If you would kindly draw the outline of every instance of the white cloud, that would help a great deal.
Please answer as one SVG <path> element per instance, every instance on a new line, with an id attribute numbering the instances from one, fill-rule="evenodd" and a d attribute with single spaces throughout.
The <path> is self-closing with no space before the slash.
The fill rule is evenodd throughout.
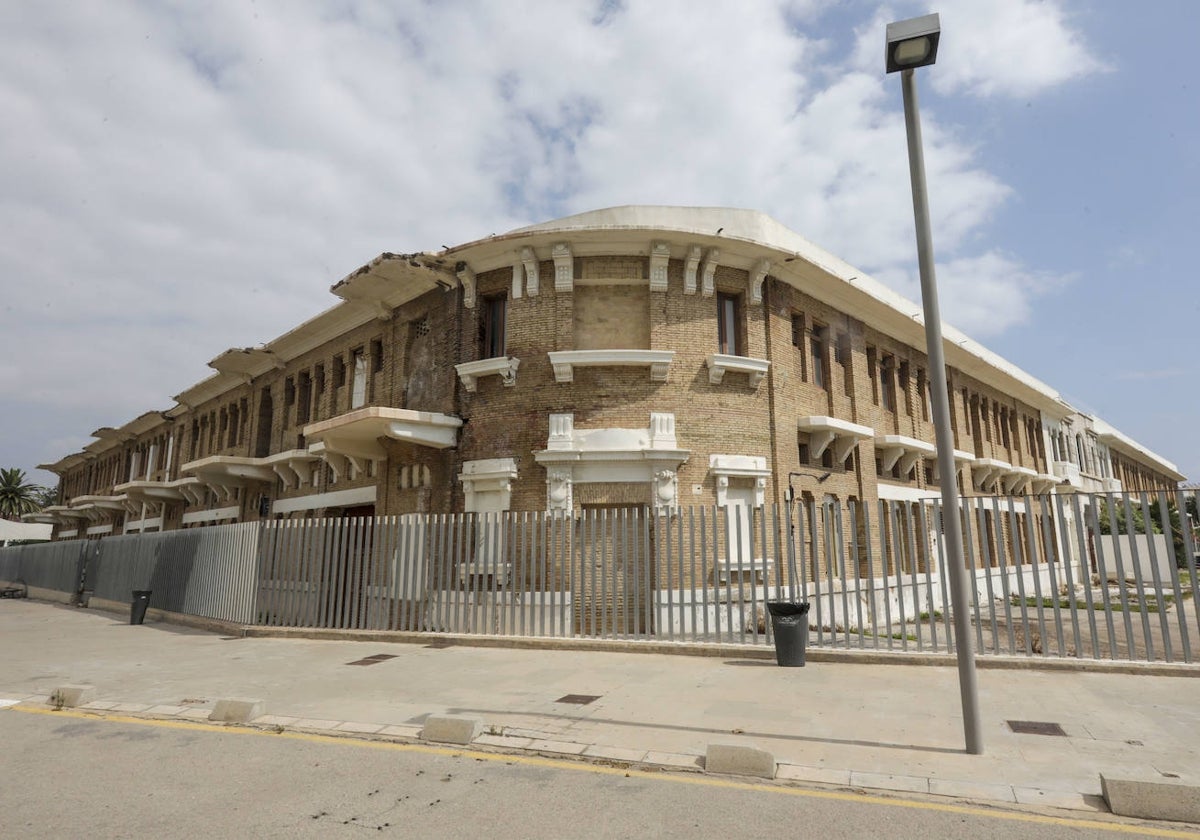
<path id="1" fill-rule="evenodd" d="M 943 319 L 974 337 L 984 338 L 998 335 L 1028 319 L 1035 300 L 1039 297 L 1057 292 L 1074 279 L 1049 272 L 1031 270 L 1014 258 L 995 251 L 988 251 L 983 254 L 940 261 L 936 267 L 939 303 Z M 893 288 L 914 300 L 920 300 L 919 279 L 915 272 L 889 271 L 881 278 Z"/>
<path id="2" fill-rule="evenodd" d="M 327 287 L 383 250 L 435 249 L 569 212 L 629 202 L 757 207 L 883 280 L 911 272 L 913 237 L 902 119 L 895 90 L 880 72 L 882 25 L 866 8 L 855 52 L 839 67 L 813 3 L 681 2 L 542 2 L 397 4 L 365 1 L 337 5 L 278 2 L 64 7 L 60 4 L 0 8 L 0 170 L 5 173 L 0 205 L 0 271 L 6 280 L 0 323 L 9 351 L 0 363 L 0 391 L 10 395 L 11 431 L 0 444 L 0 464 L 63 453 L 28 454 L 10 441 L 59 439 L 126 421 L 208 375 L 203 363 L 227 347 L 260 344 L 333 303 Z M 973 254 L 970 244 L 1011 191 L 979 164 L 973 148 L 931 112 L 925 118 L 926 149 L 940 256 L 951 288 L 960 269 L 982 279 L 960 297 L 946 292 L 946 318 L 970 329 L 986 289 L 991 325 L 1016 323 L 1026 313 L 1031 271 L 1012 258 Z M 946 5 L 947 50 L 1006 20 L 1013 13 L 972 3 Z M 950 89 L 996 94 L 987 63 L 1001 60 L 972 48 L 973 60 L 938 75 Z M 1058 7 L 1021 6 L 1041 46 L 1077 43 Z M 1040 64 L 1034 89 L 1084 73 L 1086 53 L 1061 66 Z"/>
<path id="3" fill-rule="evenodd" d="M 1045 0 L 940 0 L 938 7 L 943 33 L 939 46 L 937 72 L 931 75 L 934 87 L 942 93 L 963 92 L 981 96 L 1029 97 L 1060 84 L 1104 70 L 1106 66 L 1090 53 L 1078 32 L 1070 27 L 1069 17 L 1062 3 Z"/>

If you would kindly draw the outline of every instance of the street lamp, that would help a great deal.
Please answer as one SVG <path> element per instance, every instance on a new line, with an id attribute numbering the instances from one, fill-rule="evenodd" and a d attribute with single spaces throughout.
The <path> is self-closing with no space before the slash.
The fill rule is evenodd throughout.
<path id="1" fill-rule="evenodd" d="M 940 34 L 939 15 L 930 15 L 888 24 L 886 30 L 886 73 L 901 73 L 920 278 L 924 315 L 938 466 L 942 497 L 942 519 L 951 587 L 951 597 L 966 748 L 969 754 L 983 754 L 982 727 L 978 703 L 978 688 L 968 608 L 968 594 L 946 373 L 937 290 L 914 69 L 935 63 Z"/>

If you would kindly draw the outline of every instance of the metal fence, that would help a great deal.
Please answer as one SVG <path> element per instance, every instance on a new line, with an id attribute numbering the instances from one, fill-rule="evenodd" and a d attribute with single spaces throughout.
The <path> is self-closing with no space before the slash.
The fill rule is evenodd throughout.
<path id="1" fill-rule="evenodd" d="M 0 581 L 17 571 L 28 583 L 71 591 L 77 584 L 111 600 L 125 600 L 133 589 L 152 589 L 151 607 L 266 626 L 391 630 L 543 637 L 574 637 L 770 645 L 769 600 L 809 601 L 810 644 L 816 647 L 947 653 L 955 648 L 939 499 L 863 503 L 826 497 L 781 508 L 740 506 L 682 509 L 666 517 L 639 506 L 586 510 L 573 514 L 505 513 L 285 520 L 102 539 L 90 560 L 78 541 L 0 551 Z M 1176 527 L 1184 501 L 1178 494 L 1095 495 L 965 498 L 961 507 L 974 645 L 980 654 L 1192 662 L 1200 630 L 1193 593 L 1196 576 L 1195 546 L 1189 529 Z"/>

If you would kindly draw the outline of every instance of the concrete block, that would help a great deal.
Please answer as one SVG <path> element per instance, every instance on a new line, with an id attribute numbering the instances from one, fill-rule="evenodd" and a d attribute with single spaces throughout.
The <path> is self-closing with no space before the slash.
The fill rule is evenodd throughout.
<path id="1" fill-rule="evenodd" d="M 705 772 L 715 773 L 752 776 L 771 779 L 776 778 L 777 764 L 772 753 L 742 744 L 732 744 L 712 743 L 707 746 L 705 761 Z"/>
<path id="2" fill-rule="evenodd" d="M 48 704 L 63 708 L 74 708 L 92 701 L 94 693 L 94 687 L 90 685 L 65 685 L 54 689 L 49 698 Z"/>
<path id="3" fill-rule="evenodd" d="M 1111 811 L 1116 815 L 1147 819 L 1180 821 L 1200 823 L 1200 786 L 1194 778 L 1172 777 L 1150 772 L 1127 772 L 1121 778 L 1100 773 L 1102 791 Z"/>
<path id="4" fill-rule="evenodd" d="M 448 715 L 430 715 L 426 720 L 420 735 L 422 740 L 457 744 L 469 744 L 482 732 L 482 721 L 478 718 L 466 716 Z"/>
<path id="5" fill-rule="evenodd" d="M 219 699 L 209 717 L 210 721 L 242 723 L 248 722 L 265 714 L 265 702 L 260 699 L 238 698 Z"/>

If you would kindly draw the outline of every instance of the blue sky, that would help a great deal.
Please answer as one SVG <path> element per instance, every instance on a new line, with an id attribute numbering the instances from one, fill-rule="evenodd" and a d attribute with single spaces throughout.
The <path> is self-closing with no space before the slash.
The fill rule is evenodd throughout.
<path id="1" fill-rule="evenodd" d="M 936 10 L 943 16 L 939 64 L 921 72 L 920 85 L 943 317 L 1195 477 L 1200 477 L 1195 329 L 1200 298 L 1194 290 L 1191 247 L 1200 217 L 1200 97 L 1186 65 L 1200 21 L 1198 4 L 996 0 L 878 3 L 536 0 L 426 3 L 349 1 L 336 3 L 8 5 L 0 9 L 0 270 L 5 290 L 0 316 L 6 351 L 0 359 L 0 465 L 22 467 L 43 484 L 55 479 L 32 468 L 79 449 L 98 426 L 119 426 L 209 375 L 205 363 L 228 347 L 259 345 L 335 302 L 327 287 L 382 251 L 432 250 L 569 213 L 625 203 L 725 205 L 758 209 L 914 299 L 917 283 L 899 81 L 882 73 L 884 23 Z"/>

